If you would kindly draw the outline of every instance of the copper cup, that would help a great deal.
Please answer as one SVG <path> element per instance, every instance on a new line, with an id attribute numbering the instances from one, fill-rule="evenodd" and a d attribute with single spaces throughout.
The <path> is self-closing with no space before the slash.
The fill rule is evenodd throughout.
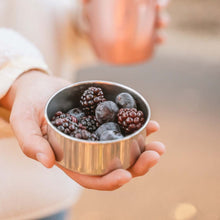
<path id="1" fill-rule="evenodd" d="M 86 0 L 83 7 L 88 29 L 88 35 L 95 50 L 98 57 L 103 61 L 114 64 L 130 64 L 144 61 L 151 57 L 154 49 L 155 34 L 156 0 Z"/>

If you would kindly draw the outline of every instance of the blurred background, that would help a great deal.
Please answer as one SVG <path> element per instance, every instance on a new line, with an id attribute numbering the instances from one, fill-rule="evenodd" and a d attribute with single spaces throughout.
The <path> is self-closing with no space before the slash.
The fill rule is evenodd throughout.
<path id="1" fill-rule="evenodd" d="M 153 59 L 146 63 L 124 67 L 118 67 L 102 64 L 95 66 L 81 68 L 78 72 L 77 81 L 96 79 L 115 81 L 129 86 L 137 90 L 149 101 L 152 111 L 152 119 L 157 120 L 161 126 L 160 132 L 151 136 L 148 141 L 157 140 L 164 142 L 167 148 L 167 152 L 161 159 L 160 163 L 144 176 L 133 180 L 118 190 L 111 192 L 105 192 L 90 190 L 84 190 L 77 204 L 72 208 L 70 219 L 85 220 L 199 220 L 220 220 L 220 158 L 220 52 L 220 0 L 172 0 L 168 8 L 172 23 L 166 31 L 168 36 L 166 44 L 157 48 Z M 62 77 L 74 80 L 73 68 L 78 69 L 82 64 L 80 56 L 85 57 L 84 53 L 79 48 L 86 42 L 79 42 L 74 36 L 73 31 L 64 31 L 72 28 L 66 10 L 69 6 L 65 3 L 65 9 L 59 10 L 62 1 L 49 0 L 45 1 L 34 1 L 37 7 L 33 6 L 30 1 L 10 0 L 11 4 L 7 4 L 9 0 L 0 0 L 6 7 L 0 7 L 0 16 L 5 14 L 7 19 L 0 19 L 0 25 L 13 28 L 35 43 L 45 56 L 47 62 L 54 73 L 63 72 Z M 86 52 L 88 64 L 94 62 L 90 52 Z M 62 70 L 58 64 L 62 58 L 65 65 Z M 4 129 L 7 136 L 12 136 L 12 131 Z M 55 29 L 63 22 L 65 27 Z M 63 48 L 53 42 L 63 43 Z M 78 54 L 72 59 L 72 52 Z M 56 4 L 57 8 L 54 9 L 56 13 L 51 9 Z M 38 21 L 43 19 L 43 24 Z M 41 15 L 35 13 L 41 11 Z M 32 18 L 31 22 L 26 18 Z M 63 2 L 74 2 L 71 0 Z M 73 47 L 69 46 L 73 42 Z"/>
<path id="2" fill-rule="evenodd" d="M 168 42 L 163 46 L 158 48 L 153 59 L 147 63 L 139 65 L 126 67 L 113 67 L 102 64 L 97 67 L 88 68 L 80 70 L 77 80 L 99 79 L 116 81 L 132 87 L 144 95 L 150 103 L 152 110 L 152 119 L 159 121 L 161 128 L 159 133 L 149 138 L 149 140 L 160 140 L 166 144 L 167 152 L 158 165 L 150 171 L 148 175 L 134 180 L 117 191 L 111 192 L 104 192 L 85 190 L 77 204 L 73 209 L 73 216 L 78 220 L 110 220 L 114 219 L 139 220 L 185 220 L 189 219 L 198 220 L 220 220 L 220 205 L 220 137 L 220 54 L 220 0 L 172 0 L 168 8 L 171 17 L 171 24 L 167 31 L 168 35 Z"/>

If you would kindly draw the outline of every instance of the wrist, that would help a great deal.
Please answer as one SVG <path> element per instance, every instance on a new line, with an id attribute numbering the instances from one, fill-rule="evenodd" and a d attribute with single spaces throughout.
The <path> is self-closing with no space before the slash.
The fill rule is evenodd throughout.
<path id="1" fill-rule="evenodd" d="M 45 74 L 44 72 L 37 70 L 30 70 L 26 72 L 25 72 L 18 77 L 13 83 L 5 96 L 1 99 L 0 100 L 0 106 L 9 110 L 11 110 L 15 99 L 16 97 L 17 92 L 21 84 L 24 84 L 21 86 L 25 86 L 25 83 L 22 82 L 26 81 L 26 80 L 31 77 L 40 75 Z M 28 81 L 27 82 L 28 84 Z"/>

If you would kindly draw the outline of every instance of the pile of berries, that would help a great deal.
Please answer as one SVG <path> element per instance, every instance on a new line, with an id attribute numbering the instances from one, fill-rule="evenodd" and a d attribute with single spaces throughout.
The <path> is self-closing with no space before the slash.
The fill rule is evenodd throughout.
<path id="1" fill-rule="evenodd" d="M 137 109 L 136 103 L 133 97 L 128 93 L 121 93 L 116 97 L 115 102 L 106 99 L 103 92 L 101 88 L 95 87 L 90 87 L 84 91 L 82 95 L 80 100 L 80 104 L 79 108 L 75 108 L 71 109 L 66 113 L 59 111 L 55 113 L 51 120 L 52 124 L 60 131 L 66 134 L 76 138 L 81 139 L 92 141 L 105 141 L 112 140 L 121 139 L 125 136 L 133 133 L 142 127 L 145 121 L 144 115 L 142 111 Z"/>

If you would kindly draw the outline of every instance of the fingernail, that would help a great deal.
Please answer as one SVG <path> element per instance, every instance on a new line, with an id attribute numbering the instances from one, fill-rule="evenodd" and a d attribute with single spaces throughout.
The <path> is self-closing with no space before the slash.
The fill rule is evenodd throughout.
<path id="1" fill-rule="evenodd" d="M 126 174 L 124 174 L 123 178 L 119 181 L 119 185 L 121 186 L 129 182 L 132 178 L 132 176 L 130 172 L 126 172 Z"/>
<path id="2" fill-rule="evenodd" d="M 48 163 L 48 158 L 45 154 L 41 153 L 37 153 L 36 155 L 36 159 L 42 164 L 46 167 L 49 165 L 47 165 Z"/>

